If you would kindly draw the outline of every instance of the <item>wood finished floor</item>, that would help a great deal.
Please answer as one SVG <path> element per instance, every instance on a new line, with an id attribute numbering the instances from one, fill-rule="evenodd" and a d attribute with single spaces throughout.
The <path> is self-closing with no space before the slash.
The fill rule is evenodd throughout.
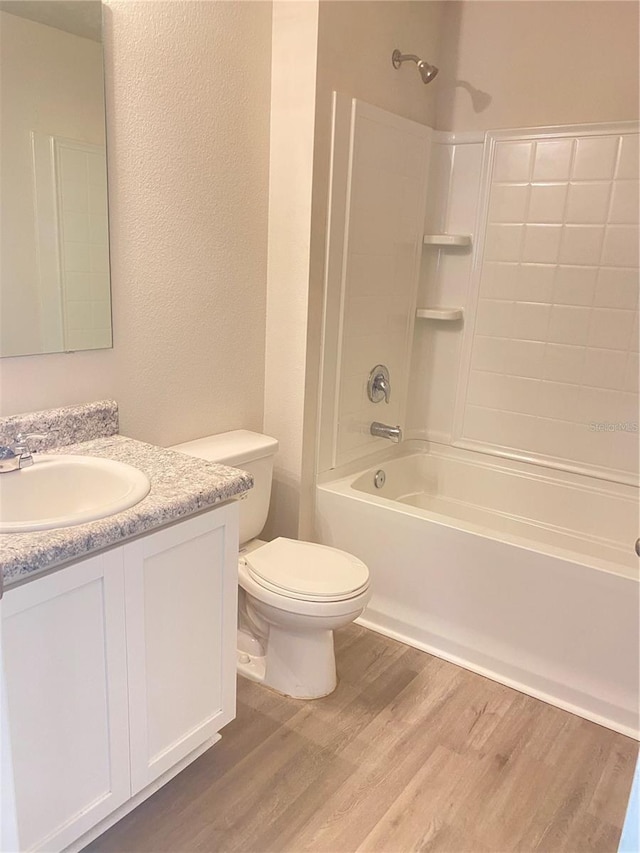
<path id="1" fill-rule="evenodd" d="M 448 853 L 508 853 L 524 851 L 615 853 L 617 847 L 638 748 L 635 741 L 353 624 L 335 635 L 340 684 L 332 696 L 309 703 L 286 698 L 239 678 L 237 719 L 222 731 L 222 740 L 156 794 L 85 849 L 85 853 L 176 853 L 238 851 L 249 853 L 323 851 L 327 853 L 437 851 Z"/>

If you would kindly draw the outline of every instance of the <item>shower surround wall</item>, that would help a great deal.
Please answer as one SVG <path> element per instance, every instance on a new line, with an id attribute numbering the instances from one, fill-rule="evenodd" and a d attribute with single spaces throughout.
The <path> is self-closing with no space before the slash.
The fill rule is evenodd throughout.
<path id="1" fill-rule="evenodd" d="M 406 421 L 407 437 L 451 444 L 453 437 L 455 401 L 464 330 L 470 308 L 469 282 L 472 272 L 473 254 L 472 247 L 442 247 L 425 245 L 423 249 L 417 307 L 455 307 L 463 309 L 464 317 L 456 322 L 416 319 Z M 458 134 L 434 132 L 428 189 L 429 200 L 425 217 L 425 233 L 471 235 L 475 233 L 483 155 L 483 134 L 474 132 Z"/>
<path id="2" fill-rule="evenodd" d="M 638 140 L 637 124 L 496 132 L 487 135 L 477 218 L 481 144 L 467 137 L 435 149 L 430 185 L 443 203 L 440 230 L 476 231 L 474 255 L 441 258 L 439 265 L 425 259 L 421 297 L 444 304 L 465 304 L 465 325 L 424 322 L 416 327 L 408 425 L 408 435 L 625 482 L 635 482 L 638 469 Z"/>
<path id="3" fill-rule="evenodd" d="M 373 420 L 395 425 L 404 418 L 421 247 L 431 134 L 431 129 L 359 101 L 336 95 L 334 105 L 334 137 L 324 333 L 325 368 L 322 395 L 319 460 L 323 471 L 361 458 L 389 442 L 369 434 Z M 367 396 L 367 380 L 372 367 L 381 363 L 390 368 L 391 394 L 388 402 L 372 403 Z"/>
<path id="4" fill-rule="evenodd" d="M 534 408 L 529 416 L 548 444 L 533 444 L 534 431 L 506 433 L 505 425 L 520 424 L 515 406 L 540 404 L 553 387 L 558 407 L 569 390 L 580 399 L 619 404 L 615 423 L 638 398 L 632 363 L 637 350 L 636 257 L 632 255 L 638 172 L 630 172 L 637 124 L 504 132 L 485 135 L 433 133 L 424 233 L 472 236 L 471 247 L 427 243 L 421 250 L 421 270 L 416 302 L 408 308 L 462 308 L 462 318 L 416 317 L 406 414 L 399 413 L 409 441 L 397 448 L 381 439 L 357 448 L 362 458 L 327 454 L 327 444 L 349 402 L 344 397 L 347 373 L 330 333 L 343 323 L 355 340 L 367 334 L 368 315 L 346 310 L 352 289 L 360 287 L 332 254 L 335 248 L 333 211 L 329 258 L 343 275 L 328 275 L 321 433 L 315 520 L 318 541 L 356 554 L 369 565 L 373 597 L 361 620 L 366 626 L 631 736 L 638 737 L 638 577 L 633 544 L 637 535 L 638 490 L 631 483 L 635 462 L 621 442 L 637 438 L 629 430 L 590 429 L 591 423 L 608 421 L 608 412 Z M 581 355 L 580 371 L 570 378 L 553 371 L 558 353 Z M 474 434 L 466 415 L 475 409 L 485 409 L 492 419 L 485 434 Z M 503 397 L 487 397 L 476 373 L 503 389 Z M 351 173 L 333 169 L 332 200 Z M 560 441 L 566 424 L 593 437 Z M 364 363 L 350 403 L 357 406 L 367 374 Z M 526 380 L 526 390 L 510 396 L 511 380 Z M 482 362 L 486 338 L 494 360 Z M 621 367 L 612 369 L 610 352 Z"/>

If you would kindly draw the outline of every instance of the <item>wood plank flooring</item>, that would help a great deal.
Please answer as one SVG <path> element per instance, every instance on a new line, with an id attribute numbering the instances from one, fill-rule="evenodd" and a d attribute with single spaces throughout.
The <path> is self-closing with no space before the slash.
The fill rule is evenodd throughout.
<path id="1" fill-rule="evenodd" d="M 522 851 L 614 853 L 617 848 L 638 749 L 635 741 L 353 624 L 335 635 L 340 685 L 330 697 L 310 702 L 289 699 L 239 678 L 237 719 L 222 731 L 222 740 L 156 794 L 85 849 L 85 853 L 227 853 L 298 853 L 316 851 L 326 853 L 437 851 L 444 853 L 508 853 Z"/>

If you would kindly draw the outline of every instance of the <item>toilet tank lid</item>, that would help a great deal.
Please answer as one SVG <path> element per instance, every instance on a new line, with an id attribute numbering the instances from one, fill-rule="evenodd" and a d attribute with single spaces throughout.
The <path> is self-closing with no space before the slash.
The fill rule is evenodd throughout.
<path id="1" fill-rule="evenodd" d="M 275 454 L 279 447 L 277 439 L 261 434 L 247 430 L 237 430 L 204 437 L 180 444 L 174 445 L 171 449 L 186 453 L 195 457 L 232 466 L 237 466 Z"/>

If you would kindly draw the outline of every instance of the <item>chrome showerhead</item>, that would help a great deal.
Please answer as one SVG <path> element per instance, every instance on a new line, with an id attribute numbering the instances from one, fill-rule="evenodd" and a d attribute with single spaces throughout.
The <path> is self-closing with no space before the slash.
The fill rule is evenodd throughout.
<path id="1" fill-rule="evenodd" d="M 421 76 L 423 83 L 428 84 L 438 73 L 439 69 L 435 66 L 431 65 L 425 61 L 421 61 L 417 63 L 417 67 Z"/>
<path id="2" fill-rule="evenodd" d="M 406 55 L 401 54 L 399 50 L 395 49 L 392 54 L 392 63 L 394 68 L 398 69 L 404 61 L 411 61 L 415 62 L 419 71 L 422 81 L 426 84 L 433 80 L 438 73 L 438 68 L 419 58 L 418 56 L 410 54 Z"/>

